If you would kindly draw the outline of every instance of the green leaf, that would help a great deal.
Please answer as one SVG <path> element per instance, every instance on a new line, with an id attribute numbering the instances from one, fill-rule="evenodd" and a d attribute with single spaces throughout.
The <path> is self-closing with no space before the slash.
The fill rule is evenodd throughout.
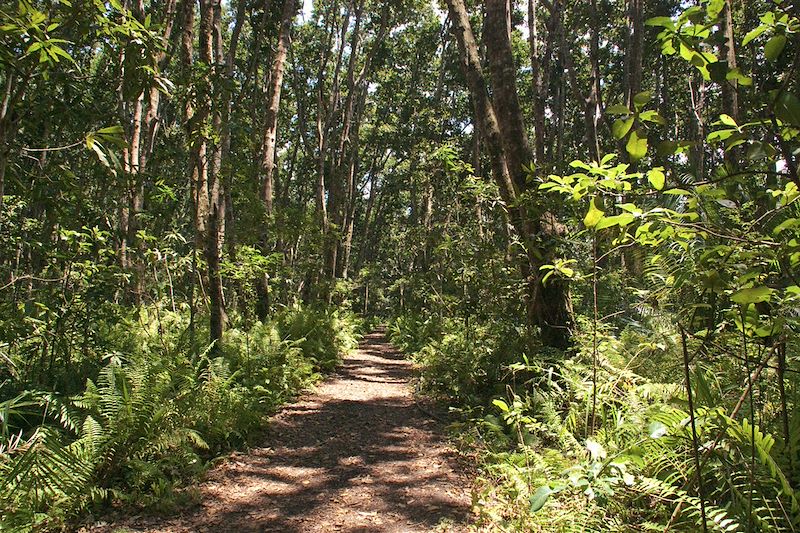
<path id="1" fill-rule="evenodd" d="M 755 39 L 764 33 L 769 27 L 763 24 L 753 29 L 747 33 L 742 43 L 742 47 L 746 46 Z"/>
<path id="2" fill-rule="evenodd" d="M 709 0 L 707 7 L 707 14 L 710 19 L 714 19 L 718 18 L 720 13 L 725 5 L 725 0 Z"/>
<path id="3" fill-rule="evenodd" d="M 529 509 L 531 513 L 537 512 L 539 510 L 544 506 L 549 497 L 553 492 L 553 491 L 548 485 L 544 485 L 535 491 L 529 498 L 530 507 Z"/>
<path id="4" fill-rule="evenodd" d="M 736 130 L 730 129 L 724 129 L 711 132 L 707 137 L 707 142 L 713 143 L 726 140 L 734 134 Z"/>
<path id="5" fill-rule="evenodd" d="M 679 51 L 682 58 L 687 61 L 691 61 L 695 54 L 695 51 L 686 46 L 682 41 L 679 47 Z"/>
<path id="6" fill-rule="evenodd" d="M 646 105 L 652 98 L 652 91 L 644 91 L 639 93 L 638 93 L 633 97 L 633 101 L 635 106 L 640 107 Z"/>
<path id="7" fill-rule="evenodd" d="M 657 111 L 653 110 L 649 110 L 641 113 L 639 117 L 643 120 L 661 125 L 665 125 L 667 122 Z"/>
<path id="8" fill-rule="evenodd" d="M 124 131 L 121 125 L 114 125 L 97 130 L 97 134 L 108 135 L 123 135 Z"/>
<path id="9" fill-rule="evenodd" d="M 651 170 L 647 173 L 647 177 L 649 182 L 655 189 L 660 191 L 664 188 L 665 184 L 665 175 L 662 168 L 658 167 Z"/>
<path id="10" fill-rule="evenodd" d="M 635 220 L 635 216 L 630 213 L 624 213 L 610 217 L 606 217 L 599 221 L 595 228 L 598 231 L 609 227 L 616 226 L 624 227 L 628 225 Z"/>
<path id="11" fill-rule="evenodd" d="M 751 86 L 753 82 L 752 78 L 742 73 L 738 67 L 730 70 L 726 75 L 726 80 L 735 81 L 739 84 L 743 86 Z"/>
<path id="12" fill-rule="evenodd" d="M 646 155 L 648 145 L 646 136 L 641 136 L 637 131 L 633 131 L 630 136 L 626 145 L 626 149 L 632 160 L 634 162 L 638 161 Z"/>
<path id="13" fill-rule="evenodd" d="M 730 297 L 732 301 L 741 305 L 745 305 L 769 301 L 771 295 L 774 291 L 770 288 L 765 286 L 760 286 L 758 287 L 748 288 L 737 291 Z"/>
<path id="14" fill-rule="evenodd" d="M 722 114 L 721 116 L 720 114 L 720 120 L 723 124 L 734 128 L 738 128 L 737 124 L 733 118 L 726 114 Z"/>
<path id="15" fill-rule="evenodd" d="M 612 124 L 612 133 L 616 139 L 621 139 L 625 137 L 631 129 L 635 120 L 632 116 L 624 120 L 620 119 L 615 120 Z"/>
<path id="16" fill-rule="evenodd" d="M 50 53 L 53 58 L 58 62 L 57 56 L 66 58 L 69 61 L 74 63 L 74 58 L 64 50 L 58 46 L 54 44 L 50 44 L 48 48 L 48 53 Z"/>
<path id="17" fill-rule="evenodd" d="M 778 34 L 770 38 L 767 42 L 764 48 L 765 57 L 770 61 L 775 61 L 781 54 L 786 44 L 787 40 L 786 35 Z"/>
<path id="18" fill-rule="evenodd" d="M 650 26 L 654 26 L 663 27 L 671 29 L 674 29 L 674 22 L 670 17 L 660 16 L 650 18 L 645 21 L 645 25 Z"/>
<path id="19" fill-rule="evenodd" d="M 492 401 L 492 404 L 499 408 L 502 412 L 508 413 L 510 410 L 508 404 L 504 401 L 500 399 L 496 399 Z"/>
<path id="20" fill-rule="evenodd" d="M 621 104 L 615 104 L 617 105 L 612 105 L 606 108 L 605 112 L 608 114 L 617 115 L 626 115 L 631 113 L 630 109 L 626 106 Z"/>
<path id="21" fill-rule="evenodd" d="M 793 94 L 787 91 L 783 91 L 778 94 L 774 104 L 774 110 L 776 117 L 785 123 L 800 127 L 800 100 Z"/>
<path id="22" fill-rule="evenodd" d="M 800 226 L 800 219 L 796 218 L 789 218 L 781 223 L 773 229 L 773 234 L 777 235 L 784 231 L 788 229 L 796 228 L 796 227 Z"/>
<path id="23" fill-rule="evenodd" d="M 595 196 L 590 202 L 590 206 L 588 211 L 583 220 L 584 224 L 587 228 L 591 228 L 595 227 L 604 216 L 604 212 L 596 206 L 598 200 Z"/>

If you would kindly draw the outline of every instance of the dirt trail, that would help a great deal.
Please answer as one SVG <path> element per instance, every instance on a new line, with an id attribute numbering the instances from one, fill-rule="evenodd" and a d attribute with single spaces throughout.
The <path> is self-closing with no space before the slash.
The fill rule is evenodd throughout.
<path id="1" fill-rule="evenodd" d="M 149 520 L 123 524 L 128 530 L 178 533 L 223 531 L 252 532 L 280 531 L 285 533 L 466 531 L 470 509 L 469 479 L 459 472 L 451 449 L 443 442 L 440 424 L 423 413 L 415 404 L 410 386 L 411 364 L 387 343 L 381 331 L 366 336 L 358 350 L 346 359 L 336 372 L 311 393 L 283 409 L 270 423 L 271 433 L 264 446 L 246 454 L 238 454 L 210 472 L 200 488 L 202 496 L 200 505 L 179 517 L 158 523 Z"/>

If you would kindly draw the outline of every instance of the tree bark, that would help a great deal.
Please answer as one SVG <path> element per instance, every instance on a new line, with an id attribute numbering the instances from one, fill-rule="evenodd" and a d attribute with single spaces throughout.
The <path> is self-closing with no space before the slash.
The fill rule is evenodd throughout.
<path id="1" fill-rule="evenodd" d="M 275 156 L 278 120 L 278 114 L 281 98 L 281 92 L 284 74 L 284 68 L 288 50 L 292 23 L 295 16 L 295 0 L 285 0 L 283 8 L 281 23 L 277 41 L 277 45 L 271 71 L 262 145 L 261 171 L 263 176 L 261 196 L 267 215 L 271 217 L 273 210 Z"/>
<path id="2" fill-rule="evenodd" d="M 516 76 L 508 31 L 506 11 L 508 7 L 504 0 L 488 0 L 484 39 L 492 75 L 493 101 L 489 98 L 476 43 L 463 0 L 447 0 L 453 32 L 458 43 L 464 72 L 472 98 L 476 120 L 489 155 L 492 173 L 515 229 L 525 245 L 527 255 L 521 263 L 521 270 L 526 279 L 528 298 L 526 305 L 529 322 L 540 328 L 542 343 L 565 350 L 571 343 L 572 311 L 567 282 L 554 281 L 544 285 L 541 280 L 540 267 L 554 259 L 554 241 L 563 228 L 552 214 L 538 206 L 517 206 L 516 202 L 520 194 L 527 191 L 526 173 L 521 166 L 530 162 L 530 155 L 525 128 L 516 90 Z M 540 212 L 533 219 L 527 211 L 531 207 Z"/>
<path id="3" fill-rule="evenodd" d="M 633 104 L 633 98 L 637 93 L 641 91 L 642 75 L 643 53 L 643 39 L 644 27 L 643 0 L 628 0 L 627 10 L 628 36 L 626 40 L 626 52 L 624 68 L 626 99 L 626 104 L 630 109 Z"/>
<path id="4" fill-rule="evenodd" d="M 199 186 L 196 196 L 198 200 L 198 221 L 202 220 L 198 227 L 207 267 L 209 302 L 209 314 L 210 342 L 214 344 L 213 351 L 219 350 L 223 335 L 225 318 L 223 288 L 220 269 L 220 216 L 224 216 L 221 209 L 221 189 L 219 179 L 219 169 L 215 154 L 219 150 L 219 146 L 209 146 L 209 141 L 201 132 L 198 140 Z M 216 74 L 215 70 L 218 58 L 215 54 L 215 34 L 221 35 L 220 0 L 200 0 L 200 16 L 199 61 L 204 64 L 212 77 L 198 89 L 198 108 L 196 124 L 200 127 L 209 119 L 217 127 L 221 126 L 220 109 L 216 106 L 212 106 L 212 98 Z"/>

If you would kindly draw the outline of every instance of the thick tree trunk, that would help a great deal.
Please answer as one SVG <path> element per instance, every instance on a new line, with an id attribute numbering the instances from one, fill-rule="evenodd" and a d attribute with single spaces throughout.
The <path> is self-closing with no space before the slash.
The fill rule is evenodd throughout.
<path id="1" fill-rule="evenodd" d="M 540 328 L 542 343 L 562 349 L 569 347 L 571 340 L 572 312 L 567 283 L 561 282 L 542 284 L 539 266 L 553 261 L 553 242 L 563 228 L 551 213 L 543 210 L 532 219 L 527 212 L 532 206 L 515 206 L 518 195 L 527 191 L 526 174 L 522 167 L 530 162 L 530 152 L 516 89 L 516 72 L 513 64 L 506 12 L 508 6 L 504 0 L 488 0 L 484 39 L 492 75 L 493 101 L 489 99 L 477 47 L 463 0 L 447 0 L 453 32 L 458 42 L 464 71 L 473 101 L 476 120 L 490 158 L 492 174 L 497 184 L 515 230 L 525 244 L 527 254 L 521 266 L 528 288 L 527 310 L 530 323 Z M 550 243 L 541 247 L 540 242 Z"/>
<path id="2" fill-rule="evenodd" d="M 516 68 L 513 61 L 513 53 L 509 33 L 506 0 L 487 0 L 484 39 L 491 74 L 492 94 L 492 101 L 495 109 L 508 171 L 517 194 L 526 189 L 526 173 L 523 167 L 529 165 L 532 160 L 526 129 L 518 96 L 516 80 Z"/>

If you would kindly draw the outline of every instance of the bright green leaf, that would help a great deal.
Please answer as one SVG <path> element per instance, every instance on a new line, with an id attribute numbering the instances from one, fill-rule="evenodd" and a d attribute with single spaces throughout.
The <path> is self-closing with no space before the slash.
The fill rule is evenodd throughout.
<path id="1" fill-rule="evenodd" d="M 657 26 L 672 29 L 674 28 L 674 22 L 670 17 L 660 16 L 650 18 L 645 21 L 645 25 L 650 26 Z"/>
<path id="2" fill-rule="evenodd" d="M 742 42 L 742 47 L 746 46 L 752 41 L 757 38 L 765 32 L 768 28 L 768 26 L 762 24 L 752 30 L 746 34 Z"/>
<path id="3" fill-rule="evenodd" d="M 630 213 L 624 213 L 610 217 L 606 217 L 599 221 L 595 228 L 597 230 L 605 229 L 606 228 L 615 226 L 624 227 L 628 225 L 635 220 L 635 216 Z"/>
<path id="4" fill-rule="evenodd" d="M 624 120 L 620 119 L 615 120 L 612 124 L 612 133 L 616 139 L 621 139 L 625 137 L 631 129 L 635 120 L 632 116 Z"/>
<path id="5" fill-rule="evenodd" d="M 633 97 L 633 101 L 636 106 L 639 107 L 646 105 L 652 98 L 652 91 L 644 91 L 638 93 Z"/>
<path id="6" fill-rule="evenodd" d="M 587 228 L 591 228 L 595 227 L 598 223 L 604 216 L 604 212 L 596 206 L 597 198 L 593 198 L 590 202 L 589 209 L 583 220 L 584 224 Z"/>
<path id="7" fill-rule="evenodd" d="M 553 491 L 549 486 L 545 485 L 538 489 L 530 496 L 529 501 L 530 507 L 529 509 L 531 513 L 537 512 L 539 510 L 544 506 L 549 497 L 553 492 Z"/>
<path id="8" fill-rule="evenodd" d="M 665 125 L 667 122 L 657 111 L 653 110 L 649 110 L 641 113 L 639 117 L 643 120 L 661 125 Z"/>
<path id="9" fill-rule="evenodd" d="M 502 412 L 508 413 L 510 409 L 509 408 L 508 404 L 504 401 L 500 399 L 493 399 L 492 404 L 499 408 Z"/>
<path id="10" fill-rule="evenodd" d="M 626 149 L 632 160 L 634 162 L 638 161 L 646 155 L 648 145 L 646 136 L 641 136 L 637 131 L 633 131 L 630 136 L 626 145 Z"/>
<path id="11" fill-rule="evenodd" d="M 742 73 L 739 68 L 734 68 L 729 71 L 726 75 L 726 80 L 735 80 L 739 84 L 743 86 L 751 86 L 753 82 L 752 78 Z"/>
<path id="12" fill-rule="evenodd" d="M 666 179 L 662 168 L 658 167 L 651 170 L 647 173 L 647 177 L 649 182 L 655 189 L 660 191 L 664 188 Z"/>
<path id="13" fill-rule="evenodd" d="M 720 114 L 720 121 L 724 124 L 731 127 L 735 128 L 739 128 L 737 124 L 733 118 L 726 114 L 722 114 L 721 116 Z"/>
<path id="14" fill-rule="evenodd" d="M 612 105 L 606 108 L 605 113 L 615 115 L 626 115 L 631 113 L 630 109 L 626 106 L 621 104 L 615 104 L 617 105 Z"/>

